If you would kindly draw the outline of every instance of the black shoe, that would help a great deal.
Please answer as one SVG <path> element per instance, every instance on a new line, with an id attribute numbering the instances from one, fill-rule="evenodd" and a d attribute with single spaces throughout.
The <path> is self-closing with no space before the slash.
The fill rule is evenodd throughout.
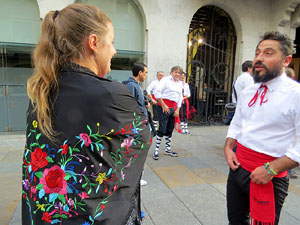
<path id="1" fill-rule="evenodd" d="M 169 155 L 173 157 L 178 157 L 178 154 L 177 153 L 170 150 L 165 150 L 164 154 L 167 155 Z"/>
<path id="2" fill-rule="evenodd" d="M 153 154 L 153 159 L 158 160 L 159 158 L 159 152 L 157 151 L 156 150 Z"/>

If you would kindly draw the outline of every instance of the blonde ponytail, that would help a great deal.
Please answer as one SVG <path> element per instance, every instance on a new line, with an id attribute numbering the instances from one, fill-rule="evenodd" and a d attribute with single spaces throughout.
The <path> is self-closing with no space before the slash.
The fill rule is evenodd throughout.
<path id="1" fill-rule="evenodd" d="M 105 13 L 97 7 L 83 4 L 71 4 L 59 12 L 55 11 L 50 11 L 43 20 L 42 25 L 42 31 L 40 39 L 33 53 L 34 75 L 27 81 L 27 92 L 37 114 L 38 125 L 42 133 L 46 135 L 52 142 L 56 136 L 53 127 L 53 109 L 55 102 L 55 96 L 49 96 L 56 93 L 59 85 L 58 80 L 59 71 L 65 63 L 75 60 L 82 60 L 84 51 L 84 42 L 91 33 L 95 33 L 101 40 L 107 31 L 107 24 L 112 22 Z"/>

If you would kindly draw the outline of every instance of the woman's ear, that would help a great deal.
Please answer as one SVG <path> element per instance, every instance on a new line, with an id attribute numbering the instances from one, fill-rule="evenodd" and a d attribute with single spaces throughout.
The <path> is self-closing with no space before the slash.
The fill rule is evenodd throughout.
<path id="1" fill-rule="evenodd" d="M 90 34 L 88 37 L 86 42 L 88 50 L 92 52 L 90 53 L 98 54 L 99 40 L 98 36 L 95 34 Z"/>

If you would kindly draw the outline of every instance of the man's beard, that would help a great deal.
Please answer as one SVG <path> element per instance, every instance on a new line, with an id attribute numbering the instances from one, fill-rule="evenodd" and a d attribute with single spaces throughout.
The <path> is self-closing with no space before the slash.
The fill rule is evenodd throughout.
<path id="1" fill-rule="evenodd" d="M 275 78 L 281 75 L 282 70 L 281 65 L 275 66 L 272 70 L 267 68 L 263 63 L 259 62 L 253 66 L 253 67 L 252 71 L 254 75 L 254 79 L 255 83 L 264 82 L 266 82 Z M 260 65 L 263 66 L 266 71 L 264 74 L 260 75 L 259 76 L 260 71 L 255 71 L 255 67 L 256 65 Z"/>

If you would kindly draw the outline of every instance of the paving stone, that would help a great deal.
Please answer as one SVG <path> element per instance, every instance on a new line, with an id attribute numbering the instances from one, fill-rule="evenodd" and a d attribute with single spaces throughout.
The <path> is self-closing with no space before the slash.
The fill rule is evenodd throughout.
<path id="1" fill-rule="evenodd" d="M 203 168 L 201 169 L 197 169 L 192 171 L 199 176 L 202 179 L 206 182 L 211 184 L 214 183 L 223 183 L 227 181 L 227 176 L 225 176 L 225 175 L 214 168 Z"/>
<path id="2" fill-rule="evenodd" d="M 169 167 L 157 168 L 153 169 L 154 171 L 162 180 L 169 188 L 188 186 L 195 184 L 200 184 L 205 182 L 184 166 L 182 165 L 174 165 Z"/>
<path id="3" fill-rule="evenodd" d="M 203 168 L 209 168 L 210 166 L 210 165 L 196 157 L 192 158 L 179 158 L 178 160 L 185 166 L 189 169 L 192 170 Z"/>

